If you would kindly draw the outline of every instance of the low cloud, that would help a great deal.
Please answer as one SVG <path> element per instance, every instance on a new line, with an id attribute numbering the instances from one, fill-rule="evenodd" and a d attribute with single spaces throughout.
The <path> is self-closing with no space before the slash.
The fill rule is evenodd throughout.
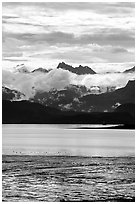
<path id="1" fill-rule="evenodd" d="M 71 73 L 70 73 L 67 71 L 59 69 L 60 70 L 55 69 L 46 74 L 36 73 L 32 73 L 28 74 L 24 73 L 12 72 L 4 70 L 3 69 L 2 83 L 8 87 L 12 89 L 15 89 L 25 94 L 27 99 L 33 97 L 37 91 L 41 91 L 42 92 L 46 91 L 47 92 L 54 88 L 58 90 L 62 89 L 67 86 L 71 83 Z"/>
<path id="2" fill-rule="evenodd" d="M 42 92 L 48 92 L 53 89 L 55 89 L 59 90 L 63 89 L 71 84 L 78 85 L 84 85 L 88 88 L 90 88 L 93 86 L 116 86 L 117 88 L 125 86 L 130 79 L 134 79 L 134 74 L 114 73 L 103 74 L 87 75 L 77 75 L 65 70 L 59 69 L 55 69 L 46 74 L 42 73 L 30 73 L 28 74 L 24 73 L 12 72 L 4 70 L 3 71 L 3 85 L 4 85 L 12 89 L 15 89 L 25 94 L 26 98 L 26 99 L 33 98 L 37 91 Z"/>
<path id="3" fill-rule="evenodd" d="M 87 75 L 84 77 L 79 78 L 77 81 L 78 84 L 84 85 L 89 88 L 93 86 L 105 86 L 103 87 L 112 86 L 116 86 L 118 88 L 124 87 L 128 82 L 129 80 L 133 80 L 134 78 L 134 74 L 115 73 L 109 73 L 107 74 L 101 74 L 91 75 Z"/>

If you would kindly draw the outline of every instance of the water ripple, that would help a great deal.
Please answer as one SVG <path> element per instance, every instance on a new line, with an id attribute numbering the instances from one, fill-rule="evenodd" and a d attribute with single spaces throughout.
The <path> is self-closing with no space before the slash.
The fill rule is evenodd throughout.
<path id="1" fill-rule="evenodd" d="M 3 201 L 13 202 L 16 201 L 49 201 L 55 202 L 72 201 L 88 201 L 92 202 L 99 201 L 135 201 L 135 158 L 131 157 L 103 158 L 66 157 L 34 156 L 3 156 L 2 191 L 2 195 Z"/>

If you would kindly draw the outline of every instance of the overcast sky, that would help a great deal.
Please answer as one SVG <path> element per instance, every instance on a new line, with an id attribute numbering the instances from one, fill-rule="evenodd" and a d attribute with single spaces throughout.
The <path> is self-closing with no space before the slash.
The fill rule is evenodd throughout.
<path id="1" fill-rule="evenodd" d="M 133 2 L 123 3 L 78 3 L 74 2 L 62 3 L 35 3 L 15 3 L 3 3 L 3 8 L 2 12 L 3 18 L 3 68 L 9 68 L 19 64 L 23 63 L 31 67 L 38 67 L 42 66 L 45 68 L 53 68 L 57 66 L 59 62 L 63 61 L 74 66 L 79 64 L 91 66 L 92 68 L 92 63 L 123 63 L 126 65 L 130 63 L 134 64 L 135 45 L 135 26 L 134 17 L 135 11 Z"/>

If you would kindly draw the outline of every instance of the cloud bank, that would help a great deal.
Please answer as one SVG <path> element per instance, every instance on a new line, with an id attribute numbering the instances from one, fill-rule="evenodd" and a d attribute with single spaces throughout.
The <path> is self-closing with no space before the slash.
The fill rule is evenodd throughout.
<path id="1" fill-rule="evenodd" d="M 104 87 L 108 86 L 112 86 L 121 87 L 125 86 L 130 79 L 134 79 L 134 74 L 114 73 L 103 74 L 87 75 L 77 75 L 70 72 L 66 70 L 59 69 L 55 69 L 47 73 L 30 73 L 26 74 L 26 73 L 11 72 L 9 71 L 3 70 L 2 75 L 2 84 L 12 89 L 15 89 L 25 94 L 26 98 L 26 99 L 33 98 L 37 91 L 42 92 L 48 92 L 53 89 L 55 89 L 59 90 L 63 89 L 71 84 L 78 85 L 83 85 L 87 87 L 88 88 L 92 88 L 92 86 L 104 86 Z"/>

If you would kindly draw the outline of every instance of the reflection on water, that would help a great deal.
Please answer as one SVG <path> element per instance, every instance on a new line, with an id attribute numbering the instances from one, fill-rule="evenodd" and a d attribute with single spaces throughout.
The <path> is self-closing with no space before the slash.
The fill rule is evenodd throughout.
<path id="1" fill-rule="evenodd" d="M 3 201 L 48 201 L 57 201 L 55 202 L 64 201 L 135 201 L 135 164 L 134 157 L 119 157 L 93 158 L 89 157 L 47 156 L 8 156 L 4 155 L 3 158 L 3 164 L 2 168 L 3 172 L 2 185 L 2 195 Z"/>
<path id="2" fill-rule="evenodd" d="M 3 125 L 3 137 L 2 142 L 3 150 L 3 154 L 14 154 L 43 155 L 57 155 L 80 156 L 134 156 L 135 144 L 135 134 L 134 130 L 104 129 L 72 129 L 75 127 L 80 127 L 80 125 L 21 125 Z"/>

